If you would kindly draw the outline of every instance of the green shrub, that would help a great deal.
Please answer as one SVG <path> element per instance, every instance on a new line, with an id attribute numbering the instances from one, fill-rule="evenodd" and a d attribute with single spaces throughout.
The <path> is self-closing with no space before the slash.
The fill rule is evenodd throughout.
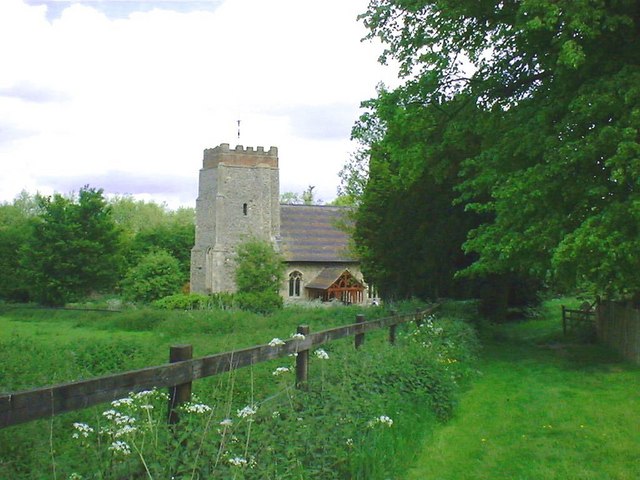
<path id="1" fill-rule="evenodd" d="M 175 294 L 156 300 L 153 304 L 156 308 L 171 310 L 193 310 L 228 309 L 232 307 L 234 299 L 234 294 L 226 292 L 222 292 L 209 295 L 196 293 L 182 294 Z"/>
<path id="2" fill-rule="evenodd" d="M 144 302 L 148 303 L 161 298 L 175 293 L 180 290 L 182 282 L 182 277 L 178 260 L 164 250 L 159 250 L 148 254 L 143 257 L 138 264 L 130 269 L 121 284 L 123 293 L 126 298 L 130 300 Z"/>
<path id="3" fill-rule="evenodd" d="M 263 314 L 269 314 L 283 307 L 283 300 L 279 293 L 271 291 L 252 291 L 250 292 L 238 292 L 235 296 L 235 305 L 240 309 Z"/>
<path id="4" fill-rule="evenodd" d="M 283 280 L 284 272 L 283 258 L 275 251 L 270 243 L 256 239 L 252 239 L 238 246 L 236 253 L 237 255 L 235 277 L 238 292 L 235 299 L 239 308 L 259 313 L 268 314 L 283 307 L 283 301 L 279 294 L 280 286 Z"/>
<path id="5" fill-rule="evenodd" d="M 186 294 L 182 293 L 170 295 L 153 302 L 153 306 L 157 308 L 171 310 L 197 310 L 206 309 L 209 299 L 207 295 L 195 293 Z"/>

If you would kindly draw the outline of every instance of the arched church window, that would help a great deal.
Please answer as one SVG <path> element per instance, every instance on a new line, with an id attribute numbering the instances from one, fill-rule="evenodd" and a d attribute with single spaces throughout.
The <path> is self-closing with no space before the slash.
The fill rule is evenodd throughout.
<path id="1" fill-rule="evenodd" d="M 299 297 L 301 293 L 302 272 L 297 271 L 293 271 L 289 276 L 289 297 Z"/>
<path id="2" fill-rule="evenodd" d="M 247 203 L 244 203 L 243 206 L 243 213 L 246 217 L 248 213 L 248 207 Z"/>

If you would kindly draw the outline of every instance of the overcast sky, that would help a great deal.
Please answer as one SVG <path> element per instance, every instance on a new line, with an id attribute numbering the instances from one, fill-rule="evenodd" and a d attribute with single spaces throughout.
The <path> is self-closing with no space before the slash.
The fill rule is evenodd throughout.
<path id="1" fill-rule="evenodd" d="M 131 194 L 137 198 L 167 203 L 171 207 L 194 206 L 203 149 L 226 143 L 279 148 L 281 191 L 300 192 L 312 184 L 323 201 L 334 199 L 339 181 L 336 175 L 356 145 L 349 141 L 350 129 L 359 114 L 359 102 L 374 96 L 378 82 L 392 83 L 395 72 L 376 63 L 382 47 L 359 40 L 367 33 L 356 17 L 366 9 L 367 0 L 252 0 L 160 1 L 96 0 L 88 1 L 0 0 L 0 201 L 10 201 L 22 190 L 47 194 L 73 192 L 87 184 L 104 189 L 106 193 Z M 241 138 L 237 140 L 237 119 L 241 119 Z"/>

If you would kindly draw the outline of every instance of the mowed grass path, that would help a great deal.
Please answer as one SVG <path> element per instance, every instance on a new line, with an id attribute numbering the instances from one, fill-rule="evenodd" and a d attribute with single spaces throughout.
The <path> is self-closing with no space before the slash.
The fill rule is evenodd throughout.
<path id="1" fill-rule="evenodd" d="M 478 368 L 482 373 L 462 397 L 455 418 L 426 438 L 406 479 L 435 480 L 491 479 L 500 480 L 640 479 L 640 369 L 623 361 L 605 348 L 562 338 L 557 314 L 555 319 L 530 321 L 498 327 L 485 341 L 485 347 Z"/>

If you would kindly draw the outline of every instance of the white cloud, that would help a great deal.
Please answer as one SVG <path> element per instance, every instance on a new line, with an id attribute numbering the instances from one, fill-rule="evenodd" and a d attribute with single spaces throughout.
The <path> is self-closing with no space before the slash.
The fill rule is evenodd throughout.
<path id="1" fill-rule="evenodd" d="M 349 142 L 350 126 L 357 119 L 359 102 L 374 95 L 375 84 L 392 76 L 375 62 L 380 49 L 359 40 L 366 33 L 355 17 L 366 8 L 366 0 L 309 2 L 301 0 L 228 0 L 215 9 L 180 12 L 163 9 L 174 2 L 158 2 L 155 9 L 133 12 L 124 18 L 113 18 L 90 2 L 70 3 L 49 21 L 45 7 L 28 5 L 19 0 L 0 1 L 0 129 L 0 201 L 10 201 L 21 189 L 49 193 L 75 181 L 102 179 L 112 193 L 134 193 L 175 205 L 195 203 L 197 177 L 204 149 L 224 142 L 279 147 L 282 190 L 301 190 L 312 184 L 326 201 L 336 195 L 337 173 L 353 147 Z M 177 181 L 163 193 L 157 186 L 169 177 Z M 135 192 L 124 191 L 132 186 L 118 177 L 136 178 Z M 236 119 L 241 119 L 241 141 L 236 140 Z M 175 185 L 184 185 L 189 191 L 175 193 Z"/>

